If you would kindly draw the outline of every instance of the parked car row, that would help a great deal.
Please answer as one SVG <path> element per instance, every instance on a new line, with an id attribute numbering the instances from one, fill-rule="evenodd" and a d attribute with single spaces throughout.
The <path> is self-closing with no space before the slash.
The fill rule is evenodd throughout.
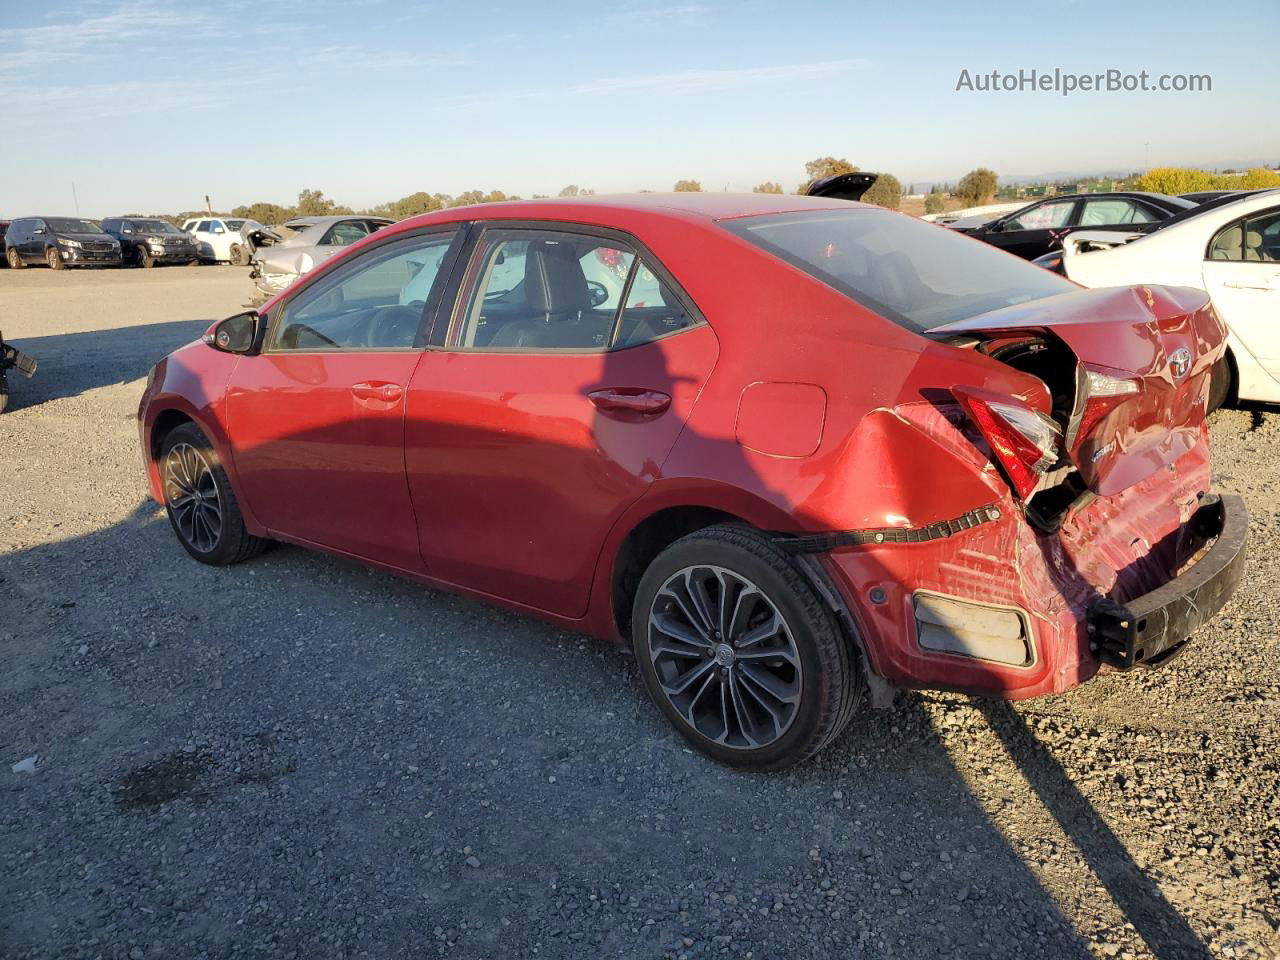
<path id="1" fill-rule="evenodd" d="M 56 217 L 25 217 L 0 223 L 0 233 L 6 265 L 16 269 L 41 263 L 57 270 L 70 266 L 135 266 L 149 268 L 160 264 L 218 262 L 246 265 L 253 251 L 281 240 L 280 234 L 255 221 L 242 218 L 211 218 L 188 220 L 181 229 L 160 218 L 109 217 L 98 222 L 80 218 Z"/>

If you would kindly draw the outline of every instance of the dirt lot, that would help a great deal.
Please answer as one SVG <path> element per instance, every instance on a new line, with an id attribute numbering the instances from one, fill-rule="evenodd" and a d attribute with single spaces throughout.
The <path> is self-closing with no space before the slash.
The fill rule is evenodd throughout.
<path id="1" fill-rule="evenodd" d="M 1275 957 L 1280 949 L 1280 482 L 1280 414 L 1225 410 L 1212 422 L 1221 487 L 1244 494 L 1253 512 L 1252 562 L 1242 591 L 1185 655 L 1164 670 L 1103 677 L 1072 694 L 1010 707 L 947 694 L 904 694 L 893 711 L 869 713 L 817 761 L 781 776 L 743 776 L 693 756 L 646 701 L 627 655 L 539 623 L 289 547 L 228 570 L 204 568 L 187 559 L 144 490 L 133 415 L 148 365 L 245 301 L 250 287 L 242 269 L 172 269 L 92 273 L 0 270 L 0 329 L 42 362 L 37 379 L 14 383 L 14 409 L 0 421 L 0 954 L 6 958 L 653 957 Z M 38 754 L 33 774 L 9 767 Z"/>

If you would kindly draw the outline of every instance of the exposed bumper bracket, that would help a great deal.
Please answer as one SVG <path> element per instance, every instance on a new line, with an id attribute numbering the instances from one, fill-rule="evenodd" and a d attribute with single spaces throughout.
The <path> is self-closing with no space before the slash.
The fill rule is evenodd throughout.
<path id="1" fill-rule="evenodd" d="M 1106 596 L 1098 599 L 1088 613 L 1088 631 L 1101 661 L 1117 669 L 1126 670 L 1138 665 L 1157 666 L 1167 662 L 1191 635 L 1218 612 L 1235 591 L 1243 575 L 1246 556 L 1248 513 L 1241 497 L 1226 495 L 1206 500 L 1189 522 L 1195 535 L 1204 543 L 1216 537 L 1214 545 L 1188 570 L 1153 591 L 1122 604 Z"/>
<path id="2" fill-rule="evenodd" d="M 798 536 L 776 535 L 773 542 L 786 553 L 796 554 L 825 552 L 842 547 L 869 545 L 885 543 L 920 543 L 949 537 L 982 524 L 999 520 L 1002 514 L 997 504 L 992 503 L 967 512 L 956 518 L 913 528 L 894 527 L 832 532 Z"/>

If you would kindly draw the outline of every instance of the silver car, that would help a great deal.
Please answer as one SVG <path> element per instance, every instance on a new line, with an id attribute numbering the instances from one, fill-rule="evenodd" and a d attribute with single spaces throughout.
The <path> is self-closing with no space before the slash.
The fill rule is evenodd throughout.
<path id="1" fill-rule="evenodd" d="M 343 248 L 394 222 L 387 218 L 358 215 L 338 215 L 334 216 L 299 217 L 285 223 L 280 231 L 286 238 L 267 247 L 255 248 L 251 255 L 251 273 L 257 297 L 264 300 L 276 295 L 296 279 Z"/>

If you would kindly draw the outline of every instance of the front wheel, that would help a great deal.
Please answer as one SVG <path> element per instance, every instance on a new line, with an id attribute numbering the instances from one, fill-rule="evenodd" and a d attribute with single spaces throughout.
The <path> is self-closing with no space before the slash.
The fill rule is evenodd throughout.
<path id="1" fill-rule="evenodd" d="M 187 423 L 173 429 L 162 441 L 159 463 L 167 513 L 172 527 L 184 549 L 197 561 L 210 565 L 227 565 L 244 561 L 260 552 L 268 542 L 247 532 L 235 494 L 211 444 L 195 424 Z"/>
<path id="2" fill-rule="evenodd" d="M 242 266 L 247 265 L 248 259 L 243 247 L 239 244 L 232 244 L 229 252 L 231 265 Z"/>
<path id="3" fill-rule="evenodd" d="M 137 244 L 135 247 L 135 261 L 137 266 L 148 269 L 154 267 L 156 261 L 154 256 L 151 252 L 148 247 L 143 244 Z"/>
<path id="4" fill-rule="evenodd" d="M 632 644 L 648 694 L 679 732 L 703 753 L 725 764 L 752 769 L 780 769 L 807 759 L 832 741 L 845 728 L 861 697 L 864 680 L 857 661 L 829 612 L 791 560 L 759 532 L 742 526 L 722 525 L 700 530 L 674 543 L 655 559 L 641 580 L 633 609 Z"/>
<path id="5" fill-rule="evenodd" d="M 46 262 L 51 269 L 60 270 L 65 267 L 65 262 L 56 247 L 49 247 L 46 251 Z"/>

